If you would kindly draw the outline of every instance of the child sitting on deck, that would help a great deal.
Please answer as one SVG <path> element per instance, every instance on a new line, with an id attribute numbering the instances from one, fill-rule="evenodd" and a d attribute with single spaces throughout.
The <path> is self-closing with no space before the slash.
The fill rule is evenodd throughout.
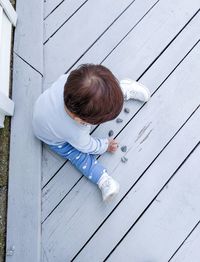
<path id="1" fill-rule="evenodd" d="M 144 102 L 149 100 L 150 96 L 149 90 L 144 86 L 130 79 L 124 79 L 119 82 L 109 69 L 101 65 L 88 64 L 84 64 L 67 74 L 60 76 L 56 82 L 48 89 L 40 95 L 35 104 L 33 115 L 33 129 L 36 136 L 45 143 L 48 144 L 51 150 L 68 160 L 85 176 L 99 187 L 102 193 L 102 197 L 104 201 L 110 201 L 119 191 L 119 184 L 107 173 L 106 168 L 95 158 L 107 151 L 112 153 L 117 150 L 118 144 L 114 139 L 90 137 L 91 125 L 96 125 L 113 119 L 117 117 L 122 109 L 124 100 L 132 99 L 136 99 Z"/>

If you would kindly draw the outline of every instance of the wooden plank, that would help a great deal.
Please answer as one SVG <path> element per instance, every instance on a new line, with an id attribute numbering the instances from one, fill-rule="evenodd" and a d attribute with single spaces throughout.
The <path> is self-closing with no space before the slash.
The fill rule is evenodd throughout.
<path id="1" fill-rule="evenodd" d="M 0 91 L 0 111 L 6 115 L 12 116 L 14 111 L 14 102 L 4 94 Z"/>
<path id="2" fill-rule="evenodd" d="M 159 55 L 164 45 L 166 46 L 188 21 L 194 13 L 198 10 L 200 6 L 199 1 L 193 0 L 192 3 L 193 8 L 189 8 L 188 1 L 174 1 L 168 0 L 159 2 L 153 9 L 138 25 L 127 37 L 126 40 L 115 49 L 113 51 L 104 62 L 104 65 L 112 69 L 113 73 L 120 79 L 129 76 L 135 77 L 135 68 L 139 68 L 137 70 L 141 72 L 143 68 L 147 68 L 152 62 L 152 56 L 155 57 L 155 54 Z M 134 67 L 132 65 L 134 60 Z M 146 56 L 149 56 L 147 60 Z M 139 57 L 138 53 L 141 54 Z"/>
<path id="3" fill-rule="evenodd" d="M 46 18 L 50 13 L 54 11 L 54 8 L 55 10 L 57 6 L 58 6 L 63 2 L 65 1 L 63 0 L 45 0 L 44 3 L 44 18 Z"/>
<path id="4" fill-rule="evenodd" d="M 18 24 L 15 31 L 14 47 L 14 51 L 35 69 L 42 74 L 43 72 L 43 1 L 39 0 L 29 1 L 18 0 L 16 3 L 16 10 L 18 14 Z"/>
<path id="5" fill-rule="evenodd" d="M 60 157 L 48 148 L 48 146 L 43 144 L 42 157 L 42 187 L 46 185 L 48 182 L 53 176 L 62 166 L 66 160 L 65 159 Z"/>
<path id="6" fill-rule="evenodd" d="M 170 46 L 155 64 L 150 69 L 142 78 L 141 81 L 148 85 L 152 93 L 153 93 L 166 77 L 170 73 L 183 57 L 199 38 L 200 18 L 199 13 L 198 16 L 192 20 L 190 24 L 185 29 L 179 37 Z M 44 221 L 45 218 L 55 207 L 77 181 L 80 177 L 80 174 L 76 171 L 71 172 L 70 164 L 63 167 L 47 186 L 43 191 L 43 212 L 42 216 Z M 102 125 L 95 130 L 94 135 L 102 137 L 107 136 L 109 129 L 113 129 L 116 135 L 124 125 L 126 125 L 131 118 L 137 111 L 141 107 L 141 103 L 132 103 L 132 101 L 129 101 L 125 104 L 131 109 L 131 114 L 125 114 L 122 110 L 120 117 L 124 119 L 123 125 L 119 125 L 114 121 L 107 122 Z M 135 79 L 146 69 L 142 67 L 141 71 L 137 71 L 137 67 L 130 61 L 135 70 Z M 151 55 L 146 50 L 146 59 Z M 70 172 L 68 174 L 68 168 L 70 168 Z M 180 50 L 180 44 L 182 47 Z M 161 41 L 158 39 L 159 43 Z M 151 42 L 151 39 L 148 41 Z M 141 53 L 138 54 L 141 56 Z"/>
<path id="7" fill-rule="evenodd" d="M 199 191 L 200 187 L 199 164 L 200 146 L 198 146 L 185 163 L 173 178 L 167 185 L 167 188 L 161 192 L 151 206 L 140 219 L 137 224 L 133 227 L 107 260 L 116 262 L 124 260 L 127 261 L 144 261 L 148 260 L 153 261 L 168 261 L 171 255 L 181 243 L 200 218 L 200 209 L 199 205 L 200 197 Z"/>
<path id="8" fill-rule="evenodd" d="M 168 142 L 198 105 L 200 104 L 198 78 L 200 66 L 197 62 L 200 57 L 200 45 L 198 45 L 174 72 L 137 115 L 133 119 L 125 129 L 119 134 L 118 139 L 121 145 L 128 145 L 128 150 L 126 156 L 135 161 L 128 161 L 126 164 L 126 175 L 124 172 L 124 165 L 120 160 L 123 153 L 119 151 L 112 156 L 108 154 L 103 156 L 101 160 L 108 169 L 110 174 L 114 176 L 121 185 L 121 190 L 115 200 L 107 206 L 102 202 L 100 193 L 96 186 L 85 178 L 81 180 L 65 198 L 47 220 L 43 224 L 43 241 L 45 250 L 50 262 L 52 257 L 61 259 L 66 259 L 70 260 L 78 251 L 113 209 L 116 205 Z M 190 92 L 188 92 L 188 86 L 190 86 Z"/>
<path id="9" fill-rule="evenodd" d="M 157 3 L 157 1 L 149 1 L 144 0 L 142 1 L 136 1 L 118 18 L 115 22 L 94 44 L 79 60 L 72 68 L 72 69 L 76 68 L 79 64 L 92 62 L 97 64 L 102 62 L 110 53 L 115 48 L 122 42 L 126 40 L 127 35 L 133 31 L 133 35 L 135 29 L 144 17 L 148 14 L 151 10 Z M 143 39 L 140 40 L 143 41 Z"/>
<path id="10" fill-rule="evenodd" d="M 200 226 L 198 223 L 198 225 L 192 233 L 187 239 L 182 246 L 175 255 L 170 261 L 175 262 L 189 262 L 187 261 L 197 262 L 199 261 L 200 253 L 199 245 L 200 241 Z"/>
<path id="11" fill-rule="evenodd" d="M 14 9 L 12 5 L 9 0 L 0 0 L 0 5 L 3 7 L 4 11 L 13 25 L 16 26 L 17 20 L 17 14 Z"/>
<path id="12" fill-rule="evenodd" d="M 83 4 L 87 2 L 87 0 L 79 0 L 75 1 L 69 0 L 62 2 L 62 3 L 53 13 L 44 20 L 44 43 L 48 39 L 57 31 L 59 27 L 61 27 L 63 23 L 70 19 L 70 18 Z"/>
<path id="13" fill-rule="evenodd" d="M 164 187 L 166 182 L 170 179 L 172 175 L 200 140 L 200 125 L 196 126 L 200 119 L 200 108 L 188 121 L 185 125 L 178 133 L 153 163 L 116 209 L 111 214 L 76 258 L 75 261 L 94 261 L 95 259 L 98 261 L 103 261 L 111 251 L 117 244 L 136 221 L 163 187 Z M 187 143 L 183 145 L 183 141 L 187 138 Z M 124 215 L 127 213 L 127 208 L 129 211 L 128 215 Z"/>
<path id="14" fill-rule="evenodd" d="M 89 1 L 80 9 L 78 13 L 71 18 L 65 25 L 61 27 L 59 31 L 45 44 L 44 49 L 45 62 L 44 65 L 44 89 L 48 87 L 59 75 L 67 71 L 67 70 L 87 49 L 113 22 L 124 10 L 133 0 L 118 0 L 120 1 L 111 0 L 110 1 L 104 0 L 100 1 L 96 0 L 92 0 L 94 1 Z M 55 63 L 56 65 L 56 71 L 55 68 Z"/>
<path id="15" fill-rule="evenodd" d="M 33 105 L 36 99 L 41 92 L 42 80 L 41 75 L 34 70 L 19 58 L 15 54 L 14 59 L 13 88 L 12 95 L 15 102 L 15 113 L 12 119 L 11 124 L 10 158 L 9 167 L 8 205 L 7 226 L 7 249 L 8 255 L 6 259 L 7 262 L 13 261 L 30 262 L 40 262 L 40 258 L 41 218 L 41 143 L 34 137 L 31 124 L 32 118 Z M 12 252 L 13 247 L 14 247 L 14 251 Z"/>
<path id="16" fill-rule="evenodd" d="M 145 12 L 148 12 L 152 5 L 156 3 L 156 0 L 151 1 L 142 1 L 142 6 L 140 1 L 134 2 L 128 9 L 109 29 L 83 57 L 81 61 L 83 63 L 91 62 L 96 63 L 94 62 L 100 63 L 101 61 L 112 49 L 124 36 L 131 28 L 137 24 L 140 19 L 144 16 Z M 46 183 L 55 173 L 59 168 L 57 164 L 52 165 L 52 160 L 54 160 L 53 163 L 57 162 L 57 160 L 52 158 L 52 154 L 44 148 L 43 152 L 45 164 L 43 170 L 43 181 L 46 185 Z M 64 159 L 60 165 L 64 164 Z"/>
<path id="17" fill-rule="evenodd" d="M 107 29 L 111 22 L 113 21 L 111 13 L 104 12 L 104 9 L 100 8 L 99 4 L 103 5 L 102 1 L 95 5 L 95 1 L 91 2 L 96 6 L 94 7 L 89 6 L 90 1 L 82 7 L 79 13 L 80 18 L 78 19 L 76 15 L 58 31 L 56 35 L 49 40 L 44 47 L 45 60 L 44 71 L 45 69 L 44 85 L 44 89 L 48 88 L 57 77 L 64 72 L 66 72 L 87 50 L 102 34 L 103 30 Z M 127 75 L 134 75 L 134 72 L 131 66 L 128 71 L 126 70 L 128 61 L 134 61 L 135 57 L 144 48 L 148 46 L 144 42 L 144 38 L 147 43 L 150 38 L 153 42 L 153 38 L 157 38 L 160 33 L 162 36 L 164 31 L 167 36 L 163 36 L 161 41 L 157 44 L 157 53 L 159 54 L 161 45 L 170 37 L 172 36 L 172 32 L 180 30 L 182 24 L 179 19 L 182 21 L 190 18 L 191 13 L 187 13 L 183 5 L 181 5 L 180 0 L 174 1 L 169 0 L 159 2 L 152 10 L 127 37 L 129 44 L 128 49 L 129 50 L 124 51 L 124 40 L 115 51 L 115 56 L 119 47 L 123 50 L 124 54 L 120 53 L 121 62 L 125 64 L 124 69 L 121 75 L 117 75 L 118 73 L 115 68 L 114 73 L 120 78 L 121 78 Z M 99 11 L 98 14 L 94 14 L 88 19 L 88 13 L 87 6 L 91 10 L 95 9 Z M 197 0 L 194 0 L 193 6 L 188 8 L 196 11 L 199 6 Z M 111 7 L 107 7 L 104 3 L 104 8 L 115 10 L 119 9 L 115 4 Z M 106 23 L 105 18 L 102 18 L 102 12 L 105 16 L 110 17 L 110 23 Z M 116 66 L 118 70 L 122 70 L 122 64 L 118 62 Z M 85 21 L 89 21 L 82 29 L 80 34 L 80 29 Z M 137 66 L 140 66 L 141 60 L 137 61 Z M 147 57 L 143 57 L 146 63 L 148 61 Z M 109 67 L 112 69 L 111 63 L 107 62 Z M 56 62 L 57 69 L 53 66 Z M 151 55 L 148 59 L 152 61 Z M 139 36 L 140 41 L 136 40 Z M 95 30 L 92 28 L 95 24 Z M 148 52 L 151 54 L 151 48 Z M 107 3 L 112 4 L 109 0 Z M 67 35 L 71 35 L 70 39 Z M 68 51 L 66 50 L 70 50 L 70 56 Z M 67 55 L 63 56 L 64 52 Z M 96 21 L 93 17 L 94 17 L 98 20 Z M 171 28 L 168 27 L 170 23 Z M 73 29 L 73 36 L 72 33 L 72 27 Z M 81 41 L 81 47 L 79 44 Z M 177 8 L 174 7 L 175 4 Z M 125 5 L 124 0 L 123 3 Z"/>
<path id="18" fill-rule="evenodd" d="M 7 97 L 9 96 L 10 76 L 10 68 L 11 40 L 11 32 L 12 26 L 9 20 L 5 14 L 0 6 L 0 32 L 0 79 L 0 91 L 6 95 Z"/>

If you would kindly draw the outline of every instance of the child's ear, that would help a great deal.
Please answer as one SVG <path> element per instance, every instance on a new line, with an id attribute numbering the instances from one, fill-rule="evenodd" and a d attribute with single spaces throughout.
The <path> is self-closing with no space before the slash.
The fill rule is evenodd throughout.
<path id="1" fill-rule="evenodd" d="M 80 118 L 75 116 L 73 116 L 73 119 L 78 122 L 80 122 Z"/>
<path id="2" fill-rule="evenodd" d="M 82 124 L 83 122 L 79 117 L 75 116 L 72 118 L 79 123 Z"/>

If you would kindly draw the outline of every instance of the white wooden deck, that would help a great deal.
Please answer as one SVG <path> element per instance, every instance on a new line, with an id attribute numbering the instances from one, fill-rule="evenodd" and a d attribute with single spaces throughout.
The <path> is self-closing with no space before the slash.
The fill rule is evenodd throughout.
<path id="1" fill-rule="evenodd" d="M 7 262 L 32 262 L 103 261 L 164 262 L 168 261 L 179 262 L 200 262 L 200 174 L 199 170 L 200 152 L 200 26 L 200 0 L 194 0 L 84 0 L 45 0 L 44 5 L 38 0 L 25 3 L 21 0 L 17 0 L 17 9 L 19 20 L 15 35 L 13 87 L 13 97 L 16 107 L 15 115 L 12 120 L 10 163 L 7 248 L 11 255 L 7 256 Z M 115 155 L 105 154 L 98 159 L 107 166 L 109 173 L 119 181 L 121 188 L 119 195 L 111 204 L 102 203 L 100 190 L 74 169 L 68 162 L 51 152 L 33 137 L 30 123 L 33 103 L 40 93 L 50 86 L 59 75 L 85 62 L 90 63 L 101 63 L 111 69 L 118 78 L 131 77 L 147 85 L 151 92 L 151 100 L 145 104 L 129 100 L 125 105 L 130 108 L 130 114 L 121 112 L 122 123 L 118 124 L 113 120 L 100 126 L 92 132 L 96 136 L 107 136 L 109 129 L 114 130 L 115 136 L 121 145 L 128 145 L 128 150 L 125 154 L 119 150 Z M 125 165 L 120 160 L 124 154 L 129 159 Z"/>

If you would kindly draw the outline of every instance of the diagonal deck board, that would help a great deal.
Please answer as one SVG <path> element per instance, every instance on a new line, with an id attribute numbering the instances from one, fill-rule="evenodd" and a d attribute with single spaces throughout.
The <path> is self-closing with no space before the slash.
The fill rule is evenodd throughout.
<path id="1" fill-rule="evenodd" d="M 165 188 L 168 181 L 173 175 L 178 168 L 184 161 L 195 146 L 200 142 L 199 127 L 195 130 L 196 123 L 200 120 L 200 109 L 198 108 L 181 129 L 170 142 L 148 169 L 142 177 L 126 196 L 122 202 L 118 206 L 98 229 L 84 248 L 76 258 L 75 261 L 85 261 L 97 259 L 99 261 L 103 261 L 109 253 L 119 242 L 131 227 L 135 224 L 142 213 L 157 196 L 161 190 Z M 191 137 L 191 133 L 194 138 L 189 140 L 186 146 L 182 147 L 182 141 L 187 137 Z M 127 207 L 129 211 L 127 216 L 123 215 L 127 213 Z M 100 245 L 102 249 L 97 249 L 98 245 Z M 108 239 L 105 243 L 104 239 Z"/>
<path id="2" fill-rule="evenodd" d="M 186 236 L 199 220 L 200 216 L 200 208 L 198 204 L 200 200 L 200 178 L 198 169 L 200 152 L 200 146 L 198 145 L 186 161 L 186 163 L 178 170 L 176 175 L 172 178 L 165 189 L 158 195 L 157 200 L 154 201 L 152 205 L 145 213 L 140 220 L 126 236 L 120 244 L 109 257 L 106 261 L 111 261 L 116 262 L 124 260 L 127 261 L 140 261 L 141 249 L 143 253 L 143 257 L 152 261 L 167 261 Z"/>
<path id="3" fill-rule="evenodd" d="M 189 25 L 183 32 L 166 51 L 156 62 L 154 66 L 148 70 L 146 74 L 142 77 L 141 81 L 148 85 L 152 92 L 153 93 L 156 89 L 179 62 L 189 50 L 195 43 L 198 39 L 198 26 L 200 22 L 199 14 Z M 43 207 L 44 205 L 43 213 L 43 217 L 46 217 L 62 198 L 66 195 L 69 190 L 73 185 L 79 178 L 78 172 L 74 171 L 71 175 L 71 167 L 69 171 L 68 171 L 65 165 L 43 190 Z M 115 121 L 111 121 L 102 125 L 96 130 L 95 129 L 94 135 L 99 136 L 107 136 L 108 130 L 113 129 L 116 135 L 123 126 L 115 123 Z M 124 120 L 124 126 L 135 113 L 140 108 L 141 104 L 129 102 L 129 106 L 131 109 L 131 115 L 127 115 L 122 112 L 121 116 Z M 181 49 L 179 48 L 180 44 L 183 45 Z M 197 37 L 192 37 L 194 35 Z M 135 72 L 137 69 L 135 67 Z M 68 176 L 65 174 L 69 174 Z"/>
<path id="4" fill-rule="evenodd" d="M 68 0 L 69 1 L 65 1 L 60 4 L 51 15 L 46 18 L 44 22 L 44 42 L 46 42 L 52 35 L 56 33 L 58 29 L 72 17 L 87 1 L 88 0 L 80 0 L 76 1 Z"/>
<path id="5" fill-rule="evenodd" d="M 134 1 L 130 6 L 115 22 L 93 45 L 93 46 L 89 48 L 85 54 L 81 57 L 73 67 L 74 68 L 79 64 L 88 62 L 93 61 L 93 63 L 102 63 L 111 52 L 119 45 L 124 41 L 126 41 L 126 38 L 138 25 L 153 8 L 158 4 L 158 0 L 149 1 L 143 0 L 143 2 L 138 1 Z"/>
<path id="6" fill-rule="evenodd" d="M 135 117 L 117 138 L 121 143 L 129 145 L 129 150 L 127 153 L 128 158 L 134 159 L 134 162 L 130 161 L 126 164 L 126 178 L 124 181 L 124 166 L 119 160 L 120 152 L 111 157 L 105 156 L 102 157 L 104 164 L 109 167 L 110 173 L 115 172 L 114 176 L 120 183 L 122 187 L 118 197 L 112 204 L 106 206 L 99 202 L 100 196 L 95 187 L 83 178 L 77 185 L 75 189 L 71 191 L 59 206 L 43 224 L 43 240 L 46 250 L 51 250 L 49 254 L 49 260 L 53 254 L 57 257 L 65 257 L 70 260 L 86 241 L 89 237 L 101 223 L 124 195 L 130 187 L 140 176 L 174 134 L 186 120 L 187 118 L 200 103 L 198 95 L 199 91 L 198 79 L 199 65 L 194 65 L 194 61 L 199 58 L 199 44 L 188 56 L 154 95 L 149 102 Z M 151 125 L 145 134 L 136 141 L 139 133 L 146 123 L 151 123 Z M 56 243 L 62 238 L 62 244 L 58 251 Z M 148 139 L 143 142 L 145 136 L 152 130 Z M 193 65 L 193 78 L 190 78 L 191 72 L 191 65 Z M 190 95 L 187 91 L 188 86 L 191 86 Z M 68 245 L 68 251 L 63 247 Z M 177 86 L 171 90 L 170 86 Z M 92 216 L 92 223 L 88 223 Z M 167 95 L 170 92 L 170 101 Z M 83 233 L 78 237 L 80 231 Z M 176 108 L 176 118 L 174 114 Z M 140 123 L 143 118 L 144 123 Z M 134 169 L 134 175 L 131 173 Z"/>
<path id="7" fill-rule="evenodd" d="M 44 18 L 46 18 L 52 13 L 56 10 L 56 8 L 64 2 L 64 0 L 45 0 L 44 3 Z M 72 1 L 74 0 L 70 0 L 68 1 Z"/>
<path id="8" fill-rule="evenodd" d="M 103 32 L 104 32 L 132 1 L 130 0 L 118 0 L 120 1 L 111 0 L 110 1 L 104 0 L 100 1 L 96 0 L 92 0 L 94 1 L 89 1 L 80 9 L 78 13 L 71 18 L 44 46 L 44 55 L 45 59 L 44 68 L 45 73 L 44 78 L 44 90 L 48 86 L 61 74 L 67 71 L 73 64 Z M 109 15 L 110 16 L 106 15 L 106 10 L 109 10 Z M 57 65 L 56 71 L 53 65 Z M 72 27 L 73 29 L 73 34 L 71 37 Z M 89 12 L 90 13 L 89 20 L 88 17 Z M 114 4 L 115 8 L 112 8 Z M 81 26 L 84 24 L 86 26 Z"/>
<path id="9" fill-rule="evenodd" d="M 154 59 L 158 57 L 163 50 L 187 23 L 190 19 L 199 9 L 199 1 L 193 1 L 193 6 L 189 5 L 188 1 L 173 1 L 169 0 L 167 1 L 161 1 L 155 6 L 134 29 L 120 45 L 108 56 L 104 62 L 104 65 L 112 69 L 114 73 L 119 77 L 117 78 L 122 78 L 125 76 L 133 76 L 133 78 L 137 78 L 135 72 L 139 72 L 143 73 L 143 69 L 148 67 Z"/>
<path id="10" fill-rule="evenodd" d="M 43 144 L 42 161 L 42 187 L 43 187 L 48 183 L 50 179 L 52 179 L 55 174 L 65 162 L 66 161 L 62 158 L 61 158 L 56 154 L 49 149 L 48 146 L 47 146 Z"/>
<path id="11" fill-rule="evenodd" d="M 199 221 L 191 233 L 177 252 L 172 258 L 170 261 L 175 262 L 185 262 L 189 261 L 198 262 L 200 255 L 199 242 L 200 244 L 200 228 Z"/>

